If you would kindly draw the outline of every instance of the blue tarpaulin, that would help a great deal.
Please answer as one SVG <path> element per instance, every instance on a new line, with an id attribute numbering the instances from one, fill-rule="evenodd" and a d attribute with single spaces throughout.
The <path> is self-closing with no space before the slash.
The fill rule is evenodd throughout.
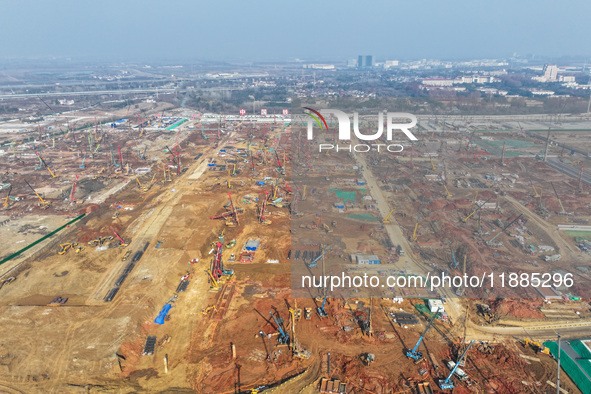
<path id="1" fill-rule="evenodd" d="M 171 308 L 171 304 L 166 304 L 162 309 L 157 317 L 154 321 L 157 324 L 162 325 L 164 324 L 164 320 L 166 316 Z"/>

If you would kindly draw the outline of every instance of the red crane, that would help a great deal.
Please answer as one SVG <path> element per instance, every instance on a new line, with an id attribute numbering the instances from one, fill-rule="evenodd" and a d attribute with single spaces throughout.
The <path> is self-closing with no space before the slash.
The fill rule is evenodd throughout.
<path id="1" fill-rule="evenodd" d="M 212 268 L 211 271 L 216 280 L 223 276 L 223 271 L 222 250 L 222 243 L 220 242 L 216 242 L 216 254 L 212 264 Z"/>
<path id="2" fill-rule="evenodd" d="M 228 193 L 231 209 L 231 213 L 234 220 L 235 224 L 238 224 L 238 220 L 237 213 L 234 207 L 233 202 L 231 198 L 231 193 Z"/>
<path id="3" fill-rule="evenodd" d="M 279 168 L 282 168 L 282 165 L 277 152 L 274 153 L 276 153 L 276 157 L 278 164 Z"/>
<path id="4" fill-rule="evenodd" d="M 79 177 L 77 174 L 76 177 L 73 187 L 70 199 L 70 201 L 75 201 L 74 195 L 75 193 L 77 182 L 77 181 Z"/>
<path id="5" fill-rule="evenodd" d="M 125 246 L 127 245 L 123 239 L 113 230 L 114 235 L 121 241 L 123 247 L 124 244 Z"/>
<path id="6" fill-rule="evenodd" d="M 263 223 L 265 222 L 265 213 L 266 205 L 268 197 L 268 191 L 265 191 L 265 197 L 262 203 L 259 218 L 260 222 Z"/>
<path id="7" fill-rule="evenodd" d="M 285 186 L 287 190 L 288 190 L 290 194 L 292 193 L 292 189 L 288 186 L 287 182 L 285 182 Z"/>

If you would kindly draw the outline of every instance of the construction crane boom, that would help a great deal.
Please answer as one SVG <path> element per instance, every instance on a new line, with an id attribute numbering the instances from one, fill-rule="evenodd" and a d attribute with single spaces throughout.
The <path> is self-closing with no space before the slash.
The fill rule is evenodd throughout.
<path id="1" fill-rule="evenodd" d="M 508 224 L 498 233 L 489 241 L 486 243 L 489 244 L 493 243 L 496 238 L 501 234 L 514 223 L 518 220 L 520 219 L 523 214 L 520 214 L 519 216 Z"/>
<path id="2" fill-rule="evenodd" d="M 454 388 L 454 384 L 452 378 L 453 374 L 454 374 L 470 348 L 474 341 L 475 340 L 472 340 L 467 347 L 459 359 L 455 363 L 455 365 L 451 370 L 449 374 L 445 380 L 442 379 L 438 382 L 441 389 L 444 390 L 451 390 Z"/>
<path id="3" fill-rule="evenodd" d="M 560 205 L 561 209 L 561 213 L 563 214 L 567 213 L 565 211 L 562 203 L 553 184 L 553 182 L 550 182 L 553 189 Z"/>
<path id="4" fill-rule="evenodd" d="M 413 349 L 407 349 L 406 355 L 408 357 L 418 361 L 422 359 L 423 357 L 422 353 L 418 350 L 418 348 L 427 333 L 431 327 L 433 322 L 439 314 L 439 310 L 441 309 L 440 307 L 438 311 L 434 313 L 432 317 L 424 331 L 421 335 L 419 339 Z"/>

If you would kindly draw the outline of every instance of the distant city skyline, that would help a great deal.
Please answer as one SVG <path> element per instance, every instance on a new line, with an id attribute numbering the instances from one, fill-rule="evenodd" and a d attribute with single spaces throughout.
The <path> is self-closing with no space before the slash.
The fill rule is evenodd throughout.
<path id="1" fill-rule="evenodd" d="M 443 59 L 506 58 L 515 53 L 522 55 L 531 54 L 541 57 L 571 57 L 591 58 L 590 27 L 587 16 L 591 14 L 591 2 L 557 4 L 546 0 L 531 3 L 502 0 L 477 6 L 471 0 L 458 0 L 451 3 L 428 0 L 419 3 L 382 0 L 366 4 L 350 1 L 255 2 L 251 3 L 230 0 L 223 3 L 174 0 L 165 2 L 152 0 L 104 1 L 88 3 L 71 0 L 52 2 L 26 0 L 18 2 L 5 2 L 0 17 L 0 59 L 66 57 L 111 60 L 115 61 L 161 59 L 170 62 L 191 59 L 207 61 L 288 61 L 296 59 L 336 61 L 372 55 L 374 62 L 392 59 L 431 58 Z"/>

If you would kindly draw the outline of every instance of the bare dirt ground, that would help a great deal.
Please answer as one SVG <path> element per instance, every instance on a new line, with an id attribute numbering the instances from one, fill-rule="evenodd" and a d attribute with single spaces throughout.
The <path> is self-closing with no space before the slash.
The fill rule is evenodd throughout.
<path id="1" fill-rule="evenodd" d="M 329 298 L 326 308 L 329 317 L 320 318 L 316 312 L 319 302 L 311 298 L 292 299 L 289 288 L 292 260 L 286 259 L 292 246 L 288 208 L 267 207 L 268 226 L 258 222 L 257 209 L 265 190 L 272 194 L 275 179 L 280 197 L 291 199 L 283 185 L 291 178 L 278 175 L 275 157 L 268 150 L 263 163 L 252 169 L 250 160 L 236 159 L 237 176 L 230 177 L 227 171 L 211 171 L 210 160 L 233 167 L 228 161 L 236 158 L 219 152 L 227 145 L 246 148 L 243 138 L 248 129 L 225 134 L 219 142 L 212 128 L 206 141 L 198 131 L 190 134 L 182 144 L 186 171 L 169 182 L 157 182 L 146 193 L 139 189 L 134 178 L 128 176 L 116 194 L 95 193 L 96 203 L 89 215 L 26 260 L 14 272 L 17 279 L 0 290 L 0 392 L 172 392 L 235 393 L 265 386 L 271 393 L 317 392 L 319 379 L 325 377 L 347 382 L 349 392 L 382 393 L 410 392 L 421 381 L 436 389 L 436 379 L 448 373 L 445 361 L 458 353 L 464 330 L 459 311 L 453 325 L 436 323 L 421 346 L 426 360 L 416 365 L 405 357 L 406 349 L 414 346 L 427 322 L 423 315 L 416 327 L 394 324 L 388 313 L 403 311 L 418 314 L 414 304 L 423 300 L 394 304 L 388 299 L 352 299 Z M 490 347 L 473 346 L 465 368 L 474 385 L 459 384 L 454 392 L 541 393 L 555 377 L 554 361 L 516 343 L 510 336 L 487 332 Z M 226 268 L 234 269 L 234 276 L 218 291 L 211 291 L 207 272 L 212 258 L 212 243 L 220 239 L 221 232 L 225 243 L 236 239 L 236 245 L 223 251 Z M 277 325 L 270 317 L 269 311 L 282 318 L 287 332 L 312 354 L 308 360 L 295 357 L 287 346 L 278 344 Z M 384 249 L 379 241 L 356 237 L 373 226 L 338 223 L 351 228 L 343 244 L 362 250 Z M 145 251 L 111 302 L 103 300 L 136 251 Z M 233 227 L 209 218 L 225 211 L 229 191 L 239 212 L 240 225 Z M 190 282 L 186 290 L 179 293 L 163 326 L 153 322 L 161 308 L 174 296 L 181 278 L 188 273 Z M 277 149 L 279 128 L 257 127 L 254 140 L 261 148 L 264 134 L 269 139 L 267 148 Z M 244 244 L 253 238 L 261 242 L 252 264 L 237 261 Z M 115 239 L 102 247 L 91 247 L 87 242 L 100 236 L 110 236 L 114 230 L 130 245 L 123 249 Z M 325 242 L 327 234 L 319 229 L 297 229 L 303 237 L 317 243 Z M 554 312 L 536 303 L 525 317 L 534 321 Z M 410 250 L 404 229 L 410 227 L 401 215 L 393 233 Z M 78 242 L 85 250 L 58 255 L 59 242 Z M 373 335 L 363 335 L 357 319 L 371 313 Z M 472 316 L 467 331 L 468 335 L 483 337 L 480 320 Z M 154 355 L 141 355 L 147 336 L 158 337 Z M 519 306 L 507 302 L 497 306 L 508 321 Z M 293 328 L 288 310 L 297 305 L 303 314 Z M 366 351 L 375 354 L 376 361 L 368 367 L 359 358 Z M 63 306 L 48 306 L 54 296 L 69 297 Z M 578 392 L 570 380 L 563 375 L 563 387 L 569 392 Z M 272 183 L 260 188 L 255 182 L 267 176 L 274 178 Z M 50 217 L 42 223 L 49 228 L 64 220 Z M 327 212 L 323 222 L 327 223 L 338 217 Z M 303 317 L 305 307 L 312 310 L 311 320 Z M 311 194 L 307 205 L 323 197 Z M 287 147 L 282 144 L 279 149 L 292 157 Z M 121 260 L 127 250 L 133 251 L 126 261 Z M 382 217 L 388 209 L 379 206 Z M 204 314 L 209 305 L 217 307 Z M 37 226 L 35 215 L 28 217 Z"/>

